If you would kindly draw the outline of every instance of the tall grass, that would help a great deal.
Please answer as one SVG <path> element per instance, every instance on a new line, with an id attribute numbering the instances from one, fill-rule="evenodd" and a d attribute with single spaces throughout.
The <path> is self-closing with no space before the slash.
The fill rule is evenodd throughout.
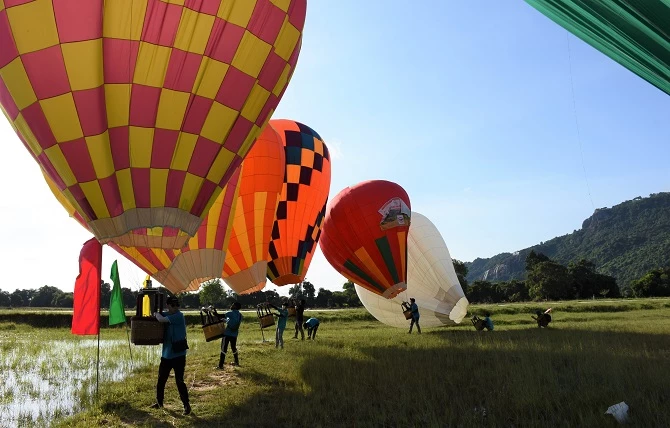
<path id="1" fill-rule="evenodd" d="M 261 425 L 318 427 L 325 426 L 508 426 L 520 427 L 551 426 L 615 426 L 614 418 L 604 413 L 608 406 L 623 401 L 630 405 L 630 425 L 643 427 L 670 426 L 670 388 L 667 383 L 670 366 L 670 313 L 662 301 L 649 309 L 601 312 L 554 309 L 554 320 L 548 329 L 538 329 L 530 316 L 539 305 L 528 305 L 511 314 L 493 313 L 496 329 L 492 332 L 476 332 L 466 320 L 460 327 L 428 329 L 420 336 L 384 326 L 375 321 L 357 320 L 358 312 L 345 312 L 323 319 L 316 342 L 293 340 L 290 325 L 285 334 L 285 350 L 275 350 L 273 343 L 263 343 L 258 327 L 248 316 L 239 336 L 240 367 L 216 371 L 220 341 L 205 343 L 197 326 L 189 327 L 190 350 L 187 359 L 186 380 L 190 391 L 193 414 L 183 418 L 173 377 L 167 383 L 165 410 L 148 409 L 153 401 L 158 359 L 132 373 L 126 381 L 105 383 L 99 400 L 85 411 L 56 423 L 60 426 L 106 425 L 115 426 L 257 426 Z M 573 302 L 565 306 L 580 307 L 581 303 Z M 473 312 L 490 308 L 474 307 Z"/>

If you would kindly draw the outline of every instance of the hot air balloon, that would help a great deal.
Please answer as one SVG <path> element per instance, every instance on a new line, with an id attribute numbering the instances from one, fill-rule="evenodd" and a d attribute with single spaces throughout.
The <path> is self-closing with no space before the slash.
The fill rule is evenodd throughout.
<path id="1" fill-rule="evenodd" d="M 235 206 L 239 179 L 239 167 L 215 202 L 199 228 L 195 236 L 189 240 L 186 246 L 178 250 L 143 247 L 128 247 L 109 242 L 107 244 L 174 293 L 197 290 L 202 282 L 214 278 L 220 277 L 223 269 Z M 87 230 L 91 231 L 87 223 L 83 220 L 49 177 L 44 173 L 47 183 L 58 200 L 72 217 Z M 264 133 L 259 139 L 263 138 Z"/>
<path id="2" fill-rule="evenodd" d="M 667 18 L 670 14 L 670 2 L 666 0 L 627 1 L 619 0 L 598 1 L 586 0 L 526 0 L 526 2 L 573 34 L 668 94 L 670 94 L 670 22 Z"/>
<path id="3" fill-rule="evenodd" d="M 285 90 L 297 62 L 306 10 L 306 0 L 213 0 L 209 1 L 105 0 L 67 1 L 0 1 L 0 105 L 25 146 L 99 240 L 127 246 L 182 248 L 195 232 L 271 116 Z"/>
<path id="4" fill-rule="evenodd" d="M 319 241 L 324 214 L 330 188 L 331 174 L 330 156 L 327 147 L 320 136 L 314 130 L 298 122 L 287 120 L 271 120 L 270 124 L 279 132 L 285 147 L 286 168 L 283 187 L 272 230 L 272 238 L 269 248 L 270 260 L 268 264 L 267 277 L 275 284 L 279 286 L 298 283 L 304 280 L 313 255 Z"/>
<path id="5" fill-rule="evenodd" d="M 348 279 L 372 292 L 388 299 L 394 297 L 406 288 L 407 233 L 410 225 L 411 209 L 409 197 L 403 188 L 395 183 L 382 180 L 371 180 L 343 189 L 329 204 L 324 223 L 321 239 L 321 249 L 328 262 L 339 272 Z"/>
<path id="6" fill-rule="evenodd" d="M 236 201 L 239 178 L 239 167 L 214 203 L 195 235 L 188 241 L 186 246 L 180 249 L 169 249 L 142 247 L 131 247 L 121 246 L 114 243 L 108 243 L 111 247 L 134 263 L 173 293 L 179 293 L 185 291 L 196 291 L 202 282 L 221 276 L 226 256 Z"/>
<path id="7" fill-rule="evenodd" d="M 396 327 L 407 327 L 408 323 L 402 312 L 401 303 L 413 297 L 419 307 L 422 327 L 431 327 L 459 324 L 466 315 L 469 302 L 465 296 L 453 266 L 453 262 L 446 244 L 439 231 L 431 221 L 420 213 L 413 211 L 407 240 L 408 256 L 407 289 L 390 301 L 358 285 L 354 286 L 361 301 L 371 314 L 381 322 Z"/>
<path id="8" fill-rule="evenodd" d="M 286 166 L 285 161 L 284 145 L 280 136 L 274 129 L 271 122 L 266 127 L 262 137 L 258 139 L 242 163 L 239 190 L 230 238 L 223 273 L 224 282 L 238 294 L 246 294 L 262 290 L 266 283 L 266 274 L 269 255 L 269 245 L 277 208 L 283 185 Z"/>

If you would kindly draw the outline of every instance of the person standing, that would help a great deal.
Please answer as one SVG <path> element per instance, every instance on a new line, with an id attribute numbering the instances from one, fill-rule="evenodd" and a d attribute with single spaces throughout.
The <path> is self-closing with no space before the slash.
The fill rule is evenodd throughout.
<path id="1" fill-rule="evenodd" d="M 184 407 L 184 415 L 191 414 L 191 409 L 189 399 L 188 390 L 184 381 L 184 377 L 187 349 L 188 349 L 186 331 L 186 325 L 184 316 L 179 310 L 179 301 L 176 297 L 172 296 L 167 299 L 166 303 L 168 310 L 167 316 L 157 312 L 154 315 L 159 322 L 167 324 L 164 334 L 161 361 L 159 367 L 158 379 L 156 387 L 156 402 L 150 407 L 155 408 L 162 408 L 163 406 L 165 385 L 169 377 L 170 371 L 174 370 L 176 384 Z"/>
<path id="2" fill-rule="evenodd" d="M 305 305 L 306 301 L 302 298 L 296 306 L 296 315 L 295 330 L 295 334 L 294 339 L 298 339 L 298 331 L 301 335 L 301 340 L 305 340 L 305 336 L 303 328 L 304 316 Z"/>
<path id="3" fill-rule="evenodd" d="M 226 320 L 226 328 L 224 331 L 224 336 L 222 340 L 220 357 L 217 369 L 223 369 L 229 344 L 233 353 L 235 367 L 239 365 L 238 351 L 236 345 L 238 333 L 242 320 L 242 315 L 239 311 L 242 305 L 238 302 L 234 302 L 231 306 L 230 311 L 225 313 L 224 317 Z"/>
<path id="4" fill-rule="evenodd" d="M 410 333 L 411 335 L 413 326 L 416 324 L 418 334 L 421 334 L 421 329 L 419 324 L 419 320 L 420 316 L 418 306 L 415 302 L 415 298 L 410 298 L 411 305 L 410 306 L 411 314 L 412 316 L 409 331 L 409 335 Z"/>
<path id="5" fill-rule="evenodd" d="M 283 334 L 287 323 L 288 315 L 287 303 L 283 301 L 281 308 L 278 307 L 272 304 L 268 304 L 272 307 L 279 312 L 273 314 L 278 317 L 277 321 L 276 336 L 276 348 L 281 347 L 282 350 L 284 346 Z"/>

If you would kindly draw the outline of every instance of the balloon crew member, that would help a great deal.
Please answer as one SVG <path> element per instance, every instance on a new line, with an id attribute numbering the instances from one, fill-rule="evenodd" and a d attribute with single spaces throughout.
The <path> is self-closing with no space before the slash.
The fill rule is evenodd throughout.
<path id="1" fill-rule="evenodd" d="M 484 322 L 485 324 L 485 328 L 490 331 L 492 331 L 494 330 L 494 326 L 493 322 L 490 317 L 491 314 L 488 312 L 486 313 L 485 314 Z"/>
<path id="2" fill-rule="evenodd" d="M 410 298 L 411 305 L 410 306 L 411 313 L 412 317 L 411 319 L 409 331 L 408 333 L 411 334 L 413 326 L 416 324 L 418 334 L 421 334 L 421 329 L 419 323 L 420 316 L 418 306 L 415 302 L 415 298 Z"/>
<path id="3" fill-rule="evenodd" d="M 537 309 L 536 313 L 537 317 L 533 316 L 530 316 L 537 322 L 538 326 L 538 328 L 543 328 L 548 326 L 548 325 L 551 321 L 551 315 L 548 313 L 552 310 L 550 309 L 542 313 L 542 311 Z"/>
<path id="4" fill-rule="evenodd" d="M 191 408 L 189 402 L 188 390 L 184 381 L 184 377 L 187 349 L 186 325 L 184 316 L 179 310 L 179 302 L 176 297 L 172 296 L 167 299 L 166 304 L 169 312 L 165 315 L 156 311 L 154 315 L 159 322 L 168 324 L 165 330 L 162 351 L 161 361 L 159 367 L 158 379 L 156 389 L 156 403 L 151 406 L 153 408 L 163 408 L 163 403 L 165 386 L 171 371 L 174 370 L 176 384 L 184 407 L 183 415 L 187 415 L 191 413 Z"/>
<path id="5" fill-rule="evenodd" d="M 316 335 L 320 322 L 317 318 L 313 318 L 308 319 L 304 324 L 304 326 L 307 330 L 308 334 L 308 340 L 310 339 L 314 340 L 316 337 Z"/>
<path id="6" fill-rule="evenodd" d="M 305 302 L 302 298 L 296 306 L 296 315 L 295 330 L 295 334 L 294 339 L 298 339 L 298 331 L 301 335 L 301 340 L 305 340 L 305 336 L 303 328 L 304 318 Z"/>
<path id="7" fill-rule="evenodd" d="M 230 345 L 234 359 L 233 365 L 239 366 L 239 362 L 238 351 L 236 345 L 239 330 L 242 320 L 242 315 L 239 311 L 242 305 L 238 302 L 234 302 L 231 306 L 230 311 L 225 313 L 223 317 L 226 319 L 226 328 L 224 331 L 224 336 L 222 340 L 220 357 L 217 369 L 223 369 L 228 346 Z"/>
<path id="8" fill-rule="evenodd" d="M 273 314 L 278 317 L 277 321 L 276 334 L 276 348 L 281 347 L 282 350 L 284 346 L 283 334 L 287 323 L 288 315 L 287 303 L 283 301 L 281 309 L 273 304 L 268 305 L 272 307 L 279 312 Z"/>

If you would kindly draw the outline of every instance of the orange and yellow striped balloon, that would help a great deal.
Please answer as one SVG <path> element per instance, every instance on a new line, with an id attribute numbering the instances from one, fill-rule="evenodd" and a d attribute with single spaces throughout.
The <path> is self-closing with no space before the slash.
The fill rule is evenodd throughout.
<path id="1" fill-rule="evenodd" d="M 0 0 L 0 105 L 22 142 L 100 242 L 171 249 L 183 247 L 198 228 L 271 116 L 290 81 L 299 54 L 307 0 Z"/>
<path id="2" fill-rule="evenodd" d="M 263 132 L 243 161 L 241 168 L 240 188 L 236 206 L 234 220 L 223 273 L 223 281 L 238 294 L 246 294 L 262 290 L 266 283 L 266 274 L 269 251 L 269 244 L 276 211 L 283 186 L 285 167 L 285 157 L 284 148 L 281 138 L 269 123 Z"/>

